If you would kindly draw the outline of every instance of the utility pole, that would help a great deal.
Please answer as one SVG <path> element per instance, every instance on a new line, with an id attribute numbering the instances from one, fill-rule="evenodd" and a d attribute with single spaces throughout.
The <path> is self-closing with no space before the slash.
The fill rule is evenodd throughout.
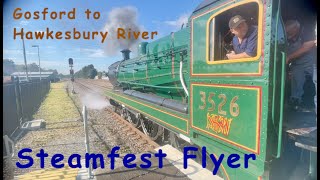
<path id="1" fill-rule="evenodd" d="M 41 71 L 40 60 L 39 49 L 39 45 L 34 45 L 31 47 L 37 47 L 38 49 L 38 53 L 39 65 L 39 69 L 40 79 L 40 83 L 41 81 Z"/>
<path id="2" fill-rule="evenodd" d="M 27 64 L 26 57 L 25 49 L 24 38 L 23 36 L 25 35 L 22 33 L 22 37 L 23 47 L 24 61 L 26 69 L 26 75 L 27 81 L 29 81 L 28 72 Z"/>

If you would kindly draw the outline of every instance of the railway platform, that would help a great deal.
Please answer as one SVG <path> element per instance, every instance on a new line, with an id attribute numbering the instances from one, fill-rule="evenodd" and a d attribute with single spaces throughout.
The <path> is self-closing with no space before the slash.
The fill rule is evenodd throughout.
<path id="1" fill-rule="evenodd" d="M 116 162 L 116 169 L 112 170 L 108 169 L 105 169 L 94 172 L 96 180 L 129 180 L 142 179 L 146 180 L 150 179 L 155 180 L 167 180 L 172 179 L 187 180 L 194 179 L 201 180 L 201 179 L 205 180 L 209 179 L 216 180 L 223 180 L 218 176 L 214 176 L 211 171 L 205 169 L 199 164 L 192 160 L 188 160 L 188 168 L 186 169 L 183 168 L 183 155 L 181 152 L 169 145 L 165 145 L 155 149 L 157 152 L 159 148 L 168 155 L 164 160 L 163 164 L 163 168 L 158 168 L 157 163 L 158 165 L 158 159 L 152 156 L 151 160 L 153 167 L 146 169 L 136 168 L 132 169 L 128 169 L 121 165 L 122 161 Z M 134 163 L 140 164 L 139 160 Z"/>
<path id="2" fill-rule="evenodd" d="M 157 163 L 158 165 L 158 159 L 153 156 L 150 160 L 153 166 L 147 169 L 136 168 L 132 169 L 128 169 L 122 165 L 121 156 L 115 163 L 116 169 L 112 170 L 106 168 L 104 169 L 98 169 L 93 171 L 94 176 L 90 178 L 89 177 L 88 169 L 82 168 L 81 169 L 75 168 L 71 168 L 67 166 L 61 169 L 49 168 L 41 170 L 35 171 L 18 176 L 13 179 L 18 180 L 45 179 L 50 179 L 55 180 L 59 179 L 82 180 L 130 180 L 138 179 L 147 180 L 151 179 L 154 180 L 169 180 L 173 179 L 182 180 L 205 180 L 209 179 L 216 180 L 222 180 L 222 178 L 213 175 L 211 171 L 208 170 L 201 167 L 201 165 L 192 160 L 188 160 L 188 168 L 186 169 L 183 168 L 183 156 L 181 152 L 169 145 L 165 145 L 155 149 L 154 152 L 149 153 L 154 153 L 160 149 L 168 155 L 163 162 L 163 168 L 158 168 Z M 142 164 L 138 160 L 131 163 Z M 82 167 L 85 167 L 83 159 L 82 161 Z"/>

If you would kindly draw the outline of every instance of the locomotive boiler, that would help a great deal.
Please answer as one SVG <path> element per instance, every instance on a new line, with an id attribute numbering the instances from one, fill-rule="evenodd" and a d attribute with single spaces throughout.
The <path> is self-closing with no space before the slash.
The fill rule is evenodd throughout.
<path id="1" fill-rule="evenodd" d="M 187 38 L 188 29 L 182 29 L 180 32 L 172 33 L 171 36 L 165 37 L 157 41 L 151 43 L 143 42 L 139 44 L 138 51 L 138 56 L 130 59 L 130 50 L 126 49 L 122 50 L 123 59 L 112 64 L 108 69 L 108 76 L 111 83 L 114 87 L 123 90 L 125 94 L 142 99 L 155 104 L 176 110 L 180 112 L 187 113 L 188 110 L 187 105 L 187 101 L 188 91 L 185 82 L 189 77 L 185 75 L 188 73 L 188 66 L 187 62 L 188 54 L 188 36 Z"/>

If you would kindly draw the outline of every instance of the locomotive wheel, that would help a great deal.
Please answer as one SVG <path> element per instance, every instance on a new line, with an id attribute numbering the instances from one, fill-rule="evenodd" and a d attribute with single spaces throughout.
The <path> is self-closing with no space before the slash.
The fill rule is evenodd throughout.
<path id="1" fill-rule="evenodd" d="M 115 113 L 118 113 L 116 114 L 121 115 L 121 113 L 122 107 L 120 106 L 115 106 Z"/>
<path id="2" fill-rule="evenodd" d="M 162 135 L 164 131 L 163 127 L 162 127 L 155 123 L 149 120 L 141 118 L 141 126 L 144 133 L 149 136 L 151 140 L 155 141 L 156 140 Z"/>
<path id="3" fill-rule="evenodd" d="M 125 108 L 121 108 L 120 111 L 120 116 L 125 119 L 127 118 L 127 114 L 128 114 L 127 110 Z"/>
<path id="4" fill-rule="evenodd" d="M 113 105 L 112 104 L 111 109 L 114 113 L 115 112 L 117 111 L 117 107 Z"/>
<path id="5" fill-rule="evenodd" d="M 137 117 L 129 111 L 128 110 L 127 120 L 135 127 L 137 127 L 138 126 L 140 121 L 139 117 Z"/>
<path id="6" fill-rule="evenodd" d="M 128 112 L 126 119 L 129 123 L 133 124 L 133 120 L 132 115 L 128 110 L 127 114 Z"/>

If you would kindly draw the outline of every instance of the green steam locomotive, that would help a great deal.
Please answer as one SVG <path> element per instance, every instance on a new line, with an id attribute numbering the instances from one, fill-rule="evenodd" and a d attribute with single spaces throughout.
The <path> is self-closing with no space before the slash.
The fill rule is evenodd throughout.
<path id="1" fill-rule="evenodd" d="M 174 147 L 181 148 L 187 144 L 191 144 L 199 147 L 206 146 L 208 153 L 217 155 L 222 154 L 228 155 L 233 153 L 242 154 L 252 153 L 256 155 L 256 161 L 251 161 L 248 168 L 231 169 L 223 162 L 218 175 L 225 179 L 277 179 L 276 162 L 284 156 L 283 143 L 286 136 L 282 124 L 290 117 L 285 112 L 286 60 L 286 36 L 283 20 L 289 18 L 287 11 L 291 6 L 302 8 L 300 13 L 308 19 L 312 18 L 316 22 L 312 13 L 304 12 L 300 1 L 278 0 L 204 0 L 193 12 L 189 18 L 187 25 L 180 30 L 158 40 L 149 43 L 143 42 L 139 44 L 137 57 L 130 58 L 130 50 L 126 49 L 122 51 L 124 59 L 109 66 L 108 73 L 109 81 L 113 84 L 114 89 L 106 92 L 114 109 L 135 126 L 139 127 L 154 140 L 166 136 Z M 229 50 L 232 37 L 228 24 L 230 18 L 239 14 L 245 18 L 248 24 L 257 26 L 257 51 L 255 57 L 228 60 L 226 56 Z M 289 177 L 291 172 L 287 168 L 288 174 L 282 171 L 284 177 Z"/>

